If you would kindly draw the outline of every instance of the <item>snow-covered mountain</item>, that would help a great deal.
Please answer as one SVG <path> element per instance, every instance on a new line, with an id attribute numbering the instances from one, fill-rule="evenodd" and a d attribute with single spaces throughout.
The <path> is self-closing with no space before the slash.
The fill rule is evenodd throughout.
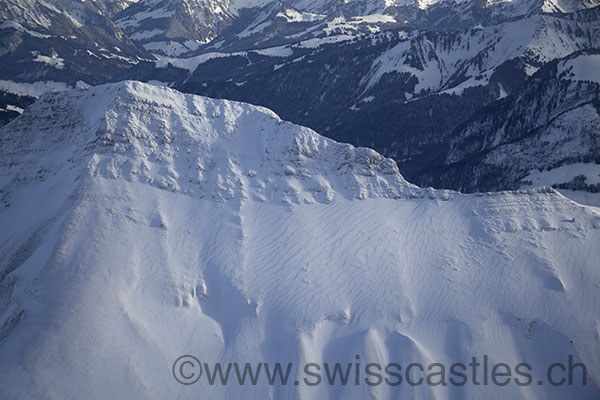
<path id="1" fill-rule="evenodd" d="M 595 7 L 599 3 L 595 0 L 587 2 L 564 0 L 528 0 L 512 1 L 496 0 L 483 2 L 470 0 L 457 1 L 439 0 L 355 0 L 351 1 L 331 0 L 303 0 L 299 1 L 249 0 L 141 0 L 117 15 L 115 20 L 118 26 L 149 51 L 166 55 L 179 55 L 195 51 L 203 44 L 218 38 L 217 43 L 228 39 L 235 45 L 236 39 L 225 32 L 234 24 L 238 39 L 254 35 L 254 46 L 264 47 L 264 40 L 277 31 L 276 38 L 281 41 L 296 30 L 298 24 L 304 24 L 307 32 L 323 30 L 319 25 L 337 23 L 337 27 L 328 26 L 330 33 L 336 29 L 355 30 L 357 25 L 369 26 L 366 32 L 380 31 L 385 26 L 394 25 L 426 30 L 466 28 L 481 25 L 487 26 L 543 13 L 566 14 Z"/>
<path id="2" fill-rule="evenodd" d="M 600 391 L 599 289 L 600 213 L 577 204 L 548 188 L 476 195 L 419 188 L 404 181 L 394 162 L 369 149 L 334 142 L 310 130 L 281 120 L 270 110 L 245 104 L 194 96 L 133 81 L 56 94 L 46 94 L 0 131 L 0 246 L 3 256 L 0 262 L 0 395 L 3 399 L 208 398 L 457 398 L 596 399 Z M 531 364 L 533 385 L 398 386 L 340 385 L 209 385 L 205 378 L 193 386 L 178 385 L 171 373 L 174 360 L 187 353 L 207 362 L 357 363 L 412 363 L 456 363 L 487 355 L 492 363 Z M 554 362 L 566 363 L 569 355 L 586 366 L 591 381 L 584 385 L 554 387 L 548 383 L 545 370 Z M 301 369 L 292 378 L 302 381 Z"/>
<path id="3" fill-rule="evenodd" d="M 600 7 L 597 0 L 517 0 L 511 1 L 439 0 L 304 0 L 295 2 L 263 0 L 161 0 L 76 2 L 71 0 L 31 1 L 0 7 L 0 32 L 7 37 L 0 44 L 0 61 L 5 67 L 0 72 L 0 124 L 15 117 L 43 92 L 131 79 L 166 85 L 184 92 L 253 103 L 273 110 L 287 120 L 311 128 L 328 137 L 359 146 L 367 146 L 397 161 L 404 175 L 412 182 L 466 191 L 506 190 L 520 187 L 535 165 L 554 169 L 570 163 L 600 163 L 596 148 L 596 77 L 582 84 L 565 74 L 538 72 L 554 68 L 554 62 L 566 62 L 579 54 L 596 54 L 600 48 Z M 558 98 L 551 111 L 539 113 L 550 119 L 532 119 L 522 127 L 532 130 L 532 122 L 548 127 L 558 120 L 548 145 L 524 140 L 531 132 L 501 132 L 502 113 L 523 119 L 529 118 L 528 99 L 549 94 Z M 586 111 L 563 120 L 558 114 L 580 94 L 579 104 L 588 104 Z M 550 150 L 557 142 L 568 143 L 576 131 L 588 138 L 577 146 Z M 511 154 L 501 154 L 508 139 L 523 140 Z M 482 121 L 497 120 L 480 131 Z M 592 65 L 588 74 L 598 76 Z"/>

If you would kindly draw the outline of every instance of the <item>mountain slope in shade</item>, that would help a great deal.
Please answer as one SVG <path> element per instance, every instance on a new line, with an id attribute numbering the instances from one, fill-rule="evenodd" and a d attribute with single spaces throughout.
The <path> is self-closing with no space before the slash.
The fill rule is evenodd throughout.
<path id="1" fill-rule="evenodd" d="M 249 30 L 239 20 L 193 58 L 164 58 L 156 64 L 166 70 L 169 61 L 184 72 L 179 81 L 172 82 L 173 87 L 186 92 L 247 102 L 268 107 L 286 119 L 311 128 L 332 139 L 372 148 L 395 160 L 408 180 L 423 186 L 441 187 L 470 192 L 519 188 L 534 164 L 549 167 L 580 161 L 598 162 L 596 114 L 594 106 L 561 119 L 551 130 L 551 143 L 568 142 L 578 128 L 572 121 L 580 123 L 583 136 L 592 137 L 580 146 L 553 149 L 539 141 L 523 140 L 534 127 L 552 125 L 568 105 L 589 103 L 598 96 L 597 68 L 588 67 L 587 83 L 568 74 L 535 73 L 553 68 L 556 60 L 569 60 L 581 54 L 596 54 L 600 45 L 600 7 L 574 13 L 533 13 L 501 22 L 477 18 L 465 26 L 457 23 L 448 28 L 424 16 L 407 18 L 391 15 L 373 15 L 366 19 L 307 15 L 279 9 L 256 18 Z M 500 131 L 504 117 L 509 114 L 536 121 L 521 132 L 518 127 L 508 134 Z M 529 150 L 507 162 L 514 151 L 498 154 L 511 146 L 500 146 L 491 160 L 482 160 L 491 147 L 508 141 Z M 538 96 L 548 103 L 542 113 L 530 113 L 531 98 Z M 483 131 L 476 121 L 487 120 L 495 108 L 497 121 Z M 489 146 L 465 145 L 465 138 L 479 142 L 485 135 Z M 268 24 L 278 14 L 277 23 Z M 429 18 L 438 15 L 429 10 Z"/>
<path id="2" fill-rule="evenodd" d="M 551 189 L 469 195 L 414 187 L 403 179 L 394 163 L 371 150 L 337 143 L 282 120 L 266 109 L 239 103 L 201 98 L 130 81 L 43 97 L 0 131 L 0 249 L 5 256 L 0 262 L 0 386 L 2 398 L 278 398 L 545 398 L 598 398 L 600 273 L 596 262 L 600 254 L 600 214 L 564 198 Z M 204 380 L 187 388 L 176 383 L 171 374 L 172 362 L 182 354 L 193 354 L 204 362 L 354 362 L 357 354 L 364 363 L 465 362 L 487 354 L 493 362 L 531 363 L 535 381 L 545 378 L 545 368 L 554 362 L 566 362 L 569 353 L 585 364 L 592 380 L 587 386 L 468 386 L 461 387 L 361 386 L 211 386 Z"/>
<path id="3" fill-rule="evenodd" d="M 173 39 L 188 40 L 191 46 L 212 40 L 214 36 L 230 23 L 233 17 L 225 2 L 218 0 L 196 0 L 174 1 L 150 0 L 141 0 L 117 15 L 115 21 L 132 39 L 144 42 L 153 42 Z"/>
<path id="4" fill-rule="evenodd" d="M 420 178 L 435 186 L 451 181 L 465 191 L 486 190 L 497 187 L 520 187 L 518 182 L 534 170 L 546 170 L 577 163 L 596 163 L 600 158 L 600 139 L 598 128 L 600 124 L 600 82 L 599 69 L 600 57 L 596 52 L 579 52 L 561 60 L 556 60 L 546 65 L 535 74 L 513 95 L 492 104 L 476 116 L 466 121 L 454 131 L 448 148 L 443 151 L 444 157 L 430 165 L 420 172 Z M 580 186 L 578 190 L 597 192 L 596 188 Z M 553 185 L 566 182 L 546 182 Z M 437 180 L 424 177 L 439 176 Z"/>
<path id="5" fill-rule="evenodd" d="M 217 51 L 223 51 L 225 47 L 242 48 L 246 50 L 268 46 L 270 41 L 276 45 L 292 43 L 290 39 L 325 32 L 338 36 L 345 31 L 356 31 L 359 26 L 363 28 L 361 33 L 372 33 L 400 28 L 409 32 L 413 30 L 432 31 L 464 29 L 495 25 L 529 17 L 536 14 L 547 13 L 559 16 L 597 6 L 597 0 L 585 2 L 566 0 L 523 0 L 515 1 L 493 0 L 484 2 L 471 0 L 463 1 L 433 0 L 354 0 L 350 1 L 326 0 L 279 1 L 273 0 L 188 0 L 182 1 L 140 0 L 115 16 L 114 21 L 136 42 L 151 52 L 159 55 L 180 57 L 197 51 L 206 52 L 206 43 L 212 43 Z"/>

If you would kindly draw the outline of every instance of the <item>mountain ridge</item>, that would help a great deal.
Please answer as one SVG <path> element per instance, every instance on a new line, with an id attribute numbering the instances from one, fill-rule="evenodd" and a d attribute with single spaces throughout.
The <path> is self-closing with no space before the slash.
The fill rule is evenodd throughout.
<path id="1" fill-rule="evenodd" d="M 72 165 L 86 163 L 86 175 L 125 179 L 147 183 L 168 190 L 202 196 L 210 194 L 222 200 L 250 196 L 263 201 L 276 194 L 289 203 L 331 202 L 335 192 L 351 197 L 399 197 L 413 191 L 417 197 L 416 187 L 405 181 L 394 162 L 369 149 L 338 143 L 320 136 L 311 130 L 284 122 L 269 110 L 241 103 L 208 99 L 132 81 L 127 81 L 83 90 L 44 95 L 18 119 L 6 126 L 1 140 L 5 148 L 25 149 L 24 141 L 36 141 L 25 133 L 12 144 L 11 130 L 34 132 L 33 130 L 64 132 L 56 139 L 55 152 L 75 145 L 77 154 L 67 157 Z M 6 152 L 4 165 L 20 165 L 19 172 L 11 171 L 17 181 L 36 180 L 41 169 L 45 174 L 56 173 L 53 167 L 46 165 L 37 166 L 11 159 L 10 154 L 19 154 L 16 150 Z M 69 117 L 56 120 L 54 114 L 68 111 Z M 78 127 L 76 137 L 65 136 L 73 127 Z M 176 131 L 198 133 L 184 136 Z"/>

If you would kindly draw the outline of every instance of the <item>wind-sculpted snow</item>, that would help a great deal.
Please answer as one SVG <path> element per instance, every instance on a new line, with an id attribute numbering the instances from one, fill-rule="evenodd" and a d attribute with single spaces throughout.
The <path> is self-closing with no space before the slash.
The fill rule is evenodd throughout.
<path id="1" fill-rule="evenodd" d="M 405 182 L 393 163 L 374 152 L 326 140 L 312 131 L 282 121 L 267 110 L 243 104 L 185 95 L 132 81 L 45 96 L 0 131 L 0 252 L 0 397 L 64 399 L 331 398 L 528 399 L 598 398 L 600 377 L 600 269 L 600 215 L 593 209 L 578 205 L 550 189 L 469 195 L 418 188 Z M 192 386 L 179 385 L 170 372 L 174 360 L 189 353 L 204 362 L 301 363 L 355 362 L 358 354 L 362 363 L 457 363 L 488 355 L 493 362 L 530 363 L 535 381 L 545 379 L 545 369 L 554 362 L 565 362 L 569 354 L 586 365 L 591 381 L 587 386 L 443 386 L 293 385 L 209 385 L 205 379 Z"/>

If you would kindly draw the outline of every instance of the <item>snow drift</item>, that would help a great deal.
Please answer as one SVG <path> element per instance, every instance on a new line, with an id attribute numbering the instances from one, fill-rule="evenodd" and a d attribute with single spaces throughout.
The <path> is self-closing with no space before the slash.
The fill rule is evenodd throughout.
<path id="1" fill-rule="evenodd" d="M 334 142 L 310 130 L 284 122 L 268 110 L 246 104 L 203 98 L 132 81 L 44 96 L 0 132 L 0 363 L 1 398 L 97 399 L 114 398 L 457 398 L 598 398 L 600 377 L 600 213 L 566 199 L 551 189 L 471 195 L 419 188 L 404 181 L 394 162 L 373 151 Z M 398 386 L 338 385 L 209 385 L 205 380 L 189 386 L 178 384 L 170 371 L 175 359 L 189 353 L 205 362 L 353 363 L 357 354 L 364 363 L 455 363 L 486 355 L 495 362 L 532 365 L 533 385 Z M 568 355 L 585 364 L 591 381 L 585 386 L 536 385 L 552 362 L 566 362 Z"/>

